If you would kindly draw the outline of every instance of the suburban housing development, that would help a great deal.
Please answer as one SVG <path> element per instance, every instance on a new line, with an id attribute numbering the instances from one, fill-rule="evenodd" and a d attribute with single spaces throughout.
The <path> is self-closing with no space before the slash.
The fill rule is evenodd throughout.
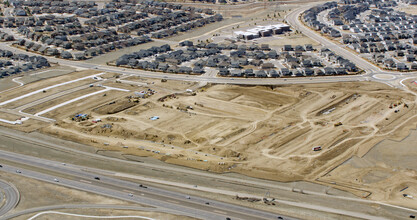
<path id="1" fill-rule="evenodd" d="M 256 0 L 96 0 L 7 0 L 0 2 L 0 219 L 82 219 L 86 218 L 151 219 L 415 219 L 417 214 L 417 166 L 415 162 L 417 151 L 417 0 L 260 1 Z"/>

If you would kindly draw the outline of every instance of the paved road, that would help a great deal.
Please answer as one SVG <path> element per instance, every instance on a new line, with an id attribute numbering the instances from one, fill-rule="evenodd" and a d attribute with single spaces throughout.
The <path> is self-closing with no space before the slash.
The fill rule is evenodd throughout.
<path id="1" fill-rule="evenodd" d="M 0 208 L 0 216 L 2 216 L 4 215 L 14 208 L 18 203 L 20 199 L 20 195 L 19 192 L 16 187 L 9 183 L 0 180 L 0 189 L 3 191 L 1 192 L 4 196 L 5 202 Z"/>
<path id="2" fill-rule="evenodd" d="M 316 32 L 304 26 L 299 19 L 300 14 L 306 10 L 312 7 L 310 4 L 306 6 L 297 8 L 294 11 L 287 15 L 286 19 L 289 24 L 294 28 L 300 31 L 305 35 L 310 38 L 318 42 L 324 46 L 329 48 L 334 52 L 342 56 L 347 59 L 351 60 L 354 63 L 359 67 L 367 72 L 381 72 L 381 70 L 377 67 L 356 55 L 345 49 L 328 39 L 322 36 Z"/>
<path id="3" fill-rule="evenodd" d="M 200 76 L 180 74 L 173 74 L 132 69 L 115 67 L 111 66 L 88 63 L 80 61 L 73 61 L 60 59 L 52 57 L 45 57 L 51 62 L 57 63 L 61 65 L 69 66 L 79 68 L 94 69 L 109 72 L 132 75 L 136 76 L 162 79 L 162 78 L 174 80 L 187 81 L 192 81 L 212 83 L 227 84 L 263 85 L 277 85 L 294 84 L 317 83 L 343 82 L 356 81 L 363 81 L 366 79 L 361 75 L 331 76 L 316 77 L 280 78 L 235 78 L 210 76 L 204 75 Z M 15 51 L 26 54 L 35 55 L 39 55 L 12 47 L 6 43 L 0 43 L 0 49 Z M 367 62 L 361 59 L 361 62 Z"/>
<path id="4" fill-rule="evenodd" d="M 3 151 L 0 151 L 0 159 L 26 165 L 37 168 L 45 169 L 66 177 L 64 178 L 45 174 L 4 164 L 3 165 L 2 171 L 14 173 L 18 169 L 21 171 L 20 175 L 73 188 L 113 197 L 116 198 L 140 203 L 156 207 L 160 207 L 173 210 L 182 210 L 184 215 L 189 215 L 193 217 L 208 219 L 223 219 L 230 217 L 237 219 L 268 219 L 277 218 L 278 214 L 258 210 L 244 207 L 195 196 L 188 199 L 186 194 L 171 191 L 154 187 L 140 188 L 137 183 L 117 179 L 106 176 L 99 176 L 101 180 L 95 180 L 96 175 L 86 171 L 87 167 L 81 170 L 52 161 L 12 153 Z M 284 219 L 291 219 L 288 216 Z M 55 181 L 57 178 L 59 182 Z"/>
<path id="5" fill-rule="evenodd" d="M 403 87 L 397 83 L 397 79 L 404 78 L 403 74 L 395 72 L 383 71 L 365 60 L 341 47 L 330 40 L 326 38 L 306 27 L 298 20 L 299 15 L 305 10 L 311 7 L 311 5 L 307 5 L 307 6 L 296 9 L 287 16 L 286 19 L 293 27 L 299 30 L 309 37 L 317 41 L 323 45 L 330 48 L 336 53 L 344 57 L 349 59 L 359 67 L 365 70 L 367 74 L 361 75 L 327 76 L 315 77 L 274 78 L 242 78 L 220 77 L 205 74 L 200 76 L 180 74 L 173 74 L 140 70 L 134 69 L 122 68 L 111 66 L 88 63 L 81 61 L 75 61 L 60 59 L 52 57 L 45 57 L 51 62 L 66 66 L 78 68 L 93 69 L 109 72 L 161 79 L 163 78 L 167 79 L 185 81 L 189 81 L 209 83 L 248 85 L 277 85 L 296 84 L 319 83 L 344 82 L 361 81 L 375 81 L 388 84 L 399 88 Z M 10 50 L 25 54 L 34 55 L 40 55 L 12 47 L 7 43 L 0 43 L 0 49 Z M 385 74 L 394 74 L 398 77 L 394 79 L 386 79 L 382 80 L 372 76 L 382 73 Z M 417 77 L 417 72 L 410 72 L 405 75 Z"/>
<path id="6" fill-rule="evenodd" d="M 294 28 L 298 30 L 305 35 L 310 38 L 316 41 L 325 47 L 330 49 L 337 54 L 340 55 L 356 64 L 359 67 L 367 72 L 360 76 L 350 76 L 351 81 L 362 80 L 370 81 L 374 81 L 387 84 L 391 86 L 403 89 L 405 87 L 399 82 L 403 79 L 410 77 L 417 77 L 417 72 L 409 72 L 403 73 L 383 70 L 364 59 L 352 52 L 345 49 L 343 45 L 340 45 L 314 31 L 303 25 L 303 24 L 299 19 L 300 15 L 306 10 L 317 4 L 323 4 L 321 3 L 314 3 L 296 9 L 286 16 L 286 21 Z M 383 78 L 377 77 L 381 75 L 387 75 L 392 77 Z M 338 78 L 333 77 L 333 82 L 339 81 Z"/>
<path id="7" fill-rule="evenodd" d="M 278 204 L 286 204 L 294 207 L 312 209 L 320 211 L 364 218 L 376 218 L 373 216 L 363 215 L 364 210 L 360 211 L 348 211 L 336 206 L 334 208 L 323 206 L 314 202 L 310 203 L 303 200 L 296 202 L 289 197 L 283 197 L 287 192 L 291 192 L 291 188 L 280 184 L 268 183 L 263 181 L 245 180 L 234 177 L 219 175 L 197 171 L 147 163 L 139 163 L 131 161 L 127 161 L 84 152 L 79 152 L 76 150 L 60 146 L 54 146 L 44 141 L 31 141 L 31 137 L 22 136 L 18 134 L 12 134 L 17 137 L 14 145 L 19 144 L 20 141 L 32 145 L 46 145 L 47 148 L 56 148 L 70 154 L 85 155 L 92 160 L 101 160 L 105 159 L 109 161 L 116 161 L 127 166 L 134 165 L 141 169 L 148 170 L 156 170 L 153 172 L 161 172 L 162 176 L 165 172 L 175 173 L 179 176 L 185 175 L 190 176 L 194 176 L 197 178 L 206 178 L 211 181 L 218 182 L 223 182 L 227 185 L 234 184 L 246 186 L 250 189 L 251 187 L 268 189 L 283 190 L 280 194 L 278 191 Z M 356 198 L 333 195 L 328 195 L 321 192 L 317 192 L 309 190 L 304 190 L 306 196 L 299 195 L 313 201 L 320 200 L 326 200 L 335 201 L 333 203 L 360 206 L 371 206 L 378 205 L 384 210 L 394 213 L 400 217 L 408 213 L 417 213 L 415 210 L 374 201 Z M 75 169 L 79 171 L 88 171 L 91 175 L 85 179 L 91 182 L 93 172 L 97 175 L 107 175 L 116 178 L 120 178 L 127 177 L 113 171 L 109 171 L 93 168 L 89 168 L 67 164 L 66 168 L 71 169 Z M 236 195 L 222 189 L 222 192 L 212 191 L 215 189 L 199 186 L 198 190 L 216 193 L 220 193 L 225 195 L 232 196 Z M 49 161 L 44 169 L 48 169 L 48 167 L 62 167 L 61 162 Z M 148 181 L 159 184 L 159 182 L 151 179 L 153 178 L 143 179 L 138 178 L 139 181 Z M 170 183 L 163 183 L 161 184 L 177 187 L 183 187 L 174 182 Z M 40 162 L 45 161 L 36 157 L 36 162 Z M 128 178 L 136 179 L 137 176 L 132 175 Z M 239 193 L 240 196 L 248 196 L 244 194 Z M 12 133 L 4 133 L 8 136 Z M 257 197 L 250 194 L 249 197 Z M 18 155 L 18 157 L 23 157 L 23 155 Z M 2 131 L 1 135 L 5 136 Z M 291 200 L 284 200 L 289 198 Z M 81 179 L 75 179 L 79 181 Z"/>

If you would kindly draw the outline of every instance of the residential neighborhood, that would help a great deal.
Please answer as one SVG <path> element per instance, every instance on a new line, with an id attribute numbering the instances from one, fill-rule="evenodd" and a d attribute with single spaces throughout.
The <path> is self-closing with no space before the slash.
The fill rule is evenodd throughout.
<path id="1" fill-rule="evenodd" d="M 337 55 L 327 48 L 322 48 L 319 50 L 311 45 L 286 45 L 276 50 L 270 48 L 269 44 L 263 44 L 259 45 L 255 44 L 229 43 L 210 43 L 200 42 L 196 44 L 191 41 L 183 41 L 174 49 L 168 45 L 164 45 L 160 47 L 154 47 L 129 54 L 123 55 L 114 62 L 113 65 L 159 72 L 190 74 L 200 75 L 209 72 L 216 72 L 220 76 L 243 77 L 271 78 L 282 77 L 323 76 L 336 75 L 356 74 L 360 71 L 358 67 L 347 59 Z"/>
<path id="2" fill-rule="evenodd" d="M 0 50 L 0 78 L 11 76 L 17 74 L 44 68 L 50 67 L 51 65 L 48 60 L 41 56 L 30 56 L 25 54 L 15 53 L 11 51 L 7 50 Z"/>
<path id="3" fill-rule="evenodd" d="M 187 7 L 177 4 L 154 1 L 141 1 L 137 3 L 123 2 L 109 2 L 99 9 L 97 4 L 93 2 L 27 1 L 17 0 L 11 2 L 14 7 L 10 16 L 0 18 L 0 24 L 8 28 L 8 33 L 0 33 L 0 41 L 18 41 L 13 44 L 20 48 L 43 55 L 73 60 L 83 60 L 98 56 L 109 52 L 150 42 L 152 38 L 159 39 L 172 36 L 222 20 L 222 16 L 209 9 L 201 9 L 193 7 Z"/>
<path id="4" fill-rule="evenodd" d="M 401 71 L 417 70 L 417 63 L 415 62 L 417 53 L 417 16 L 394 10 L 398 4 L 403 4 L 396 1 L 377 1 L 373 0 L 361 1 L 344 0 L 340 2 L 331 2 L 320 5 L 313 8 L 304 13 L 303 18 L 304 22 L 315 30 L 344 44 L 351 50 L 357 52 L 362 57 L 385 69 Z"/>

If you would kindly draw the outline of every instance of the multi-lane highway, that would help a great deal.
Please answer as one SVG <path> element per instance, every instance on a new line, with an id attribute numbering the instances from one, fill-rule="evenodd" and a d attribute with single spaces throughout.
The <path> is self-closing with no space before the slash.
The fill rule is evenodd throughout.
<path id="1" fill-rule="evenodd" d="M 0 216 L 2 216 L 7 213 L 14 208 L 18 203 L 20 199 L 20 195 L 19 192 L 15 186 L 10 183 L 0 180 L 0 188 L 1 192 L 0 197 L 0 202 L 4 201 L 3 205 L 0 203 Z"/>
<path id="2" fill-rule="evenodd" d="M 224 219 L 228 217 L 236 219 L 268 219 L 277 218 L 280 214 L 271 213 L 254 209 L 239 206 L 195 196 L 188 196 L 185 194 L 154 187 L 140 187 L 139 184 L 106 176 L 93 174 L 87 171 L 88 167 L 80 168 L 71 166 L 54 161 L 47 160 L 4 151 L 0 151 L 0 157 L 2 161 L 8 161 L 49 171 L 57 174 L 57 176 L 20 168 L 11 165 L 3 164 L 2 171 L 13 173 L 40 180 L 61 185 L 68 187 L 121 199 L 171 210 L 181 210 L 183 214 L 191 217 L 207 219 Z M 284 219 L 290 219 L 288 216 Z"/>
<path id="3" fill-rule="evenodd" d="M 42 160 L 38 158 L 19 155 L 8 152 L 1 151 L 0 154 L 1 161 L 9 161 L 47 170 L 66 177 L 60 177 L 4 164 L 1 170 L 6 172 L 13 173 L 40 180 L 72 188 L 95 193 L 115 198 L 162 208 L 169 210 L 181 210 L 182 214 L 196 218 L 211 219 L 224 219 L 228 217 L 236 219 L 269 219 L 276 218 L 281 215 L 239 206 L 195 196 L 188 196 L 184 194 L 153 187 L 141 187 L 136 183 L 117 179 L 100 175 L 98 176 L 82 170 L 58 163 L 54 161 Z M 97 181 L 96 177 L 100 178 Z"/>
<path id="4" fill-rule="evenodd" d="M 8 158 L 12 160 L 20 161 L 26 166 L 30 166 L 37 170 L 47 170 L 47 173 L 56 172 L 56 176 L 50 176 L 47 180 L 54 183 L 59 184 L 67 178 L 73 181 L 90 184 L 104 183 L 109 176 L 111 179 L 130 178 L 143 183 L 143 181 L 151 183 L 151 189 L 154 184 L 158 187 L 160 183 L 166 186 L 171 186 L 177 189 L 186 189 L 183 183 L 178 181 L 177 179 L 168 181 L 158 181 L 168 173 L 172 173 L 177 177 L 184 177 L 189 180 L 193 176 L 199 180 L 211 182 L 214 185 L 199 186 L 193 189 L 202 192 L 217 193 L 232 197 L 236 195 L 251 197 L 260 197 L 250 193 L 253 189 L 270 190 L 279 206 L 286 205 L 302 209 L 319 211 L 323 213 L 331 213 L 365 219 L 375 218 L 377 217 L 369 214 L 375 211 L 373 207 L 379 206 L 378 212 L 389 212 L 393 216 L 404 216 L 410 213 L 417 213 L 415 210 L 379 202 L 357 198 L 341 196 L 333 193 L 329 195 L 322 192 L 321 190 L 317 191 L 305 188 L 304 194 L 292 193 L 290 187 L 286 187 L 281 184 L 269 181 L 253 180 L 241 179 L 237 177 L 218 175 L 210 173 L 178 167 L 167 166 L 150 163 L 142 163 L 103 156 L 92 153 L 83 152 L 41 139 L 36 138 L 29 136 L 22 136 L 18 133 L 3 132 L 4 129 L 0 129 L 0 140 L 12 150 L 18 146 L 22 145 L 22 149 L 30 152 L 36 149 L 29 149 L 31 145 L 38 146 L 43 146 L 52 152 L 56 150 L 70 156 L 65 156 L 70 162 L 72 157 L 79 157 L 76 155 L 84 155 L 85 160 L 97 161 L 98 165 L 92 168 L 84 166 L 69 164 L 62 165 L 61 156 L 44 156 L 29 158 L 21 154 L 11 153 L 0 151 L 0 161 L 7 161 Z M 127 166 L 138 171 L 138 174 L 128 175 L 115 171 L 108 171 L 106 167 L 102 162 L 106 164 L 119 163 L 121 168 Z M 68 174 L 63 175 L 65 179 L 62 179 L 61 169 L 69 169 L 77 173 L 81 171 L 81 175 L 76 177 Z M 342 208 L 336 204 L 344 204 L 348 207 L 372 207 L 361 210 L 359 209 Z M 133 192 L 131 189 L 123 188 L 119 195 L 127 196 L 128 192 Z M 151 172 L 152 176 L 156 175 L 157 177 L 142 178 L 147 172 Z M 101 178 L 100 182 L 93 178 L 97 176 Z M 60 182 L 57 183 L 52 181 L 56 177 Z M 141 196 L 141 193 L 132 193 L 136 196 Z M 202 199 L 200 203 L 204 203 L 208 200 Z M 41 158 L 52 158 L 52 160 L 46 160 Z M 227 185 L 230 185 L 230 191 L 227 190 Z M 313 201 L 327 201 L 325 202 L 308 202 Z M 325 206 L 329 203 L 336 205 Z M 216 186 L 221 186 L 221 189 L 217 189 Z M 11 172 L 16 171 L 11 168 Z M 24 175 L 24 170 L 20 169 Z M 136 188 L 140 184 L 136 183 Z M 190 199 L 195 199 L 192 195 Z M 169 199 L 171 202 L 176 200 Z M 3 149 L 5 146 L 0 145 Z"/>

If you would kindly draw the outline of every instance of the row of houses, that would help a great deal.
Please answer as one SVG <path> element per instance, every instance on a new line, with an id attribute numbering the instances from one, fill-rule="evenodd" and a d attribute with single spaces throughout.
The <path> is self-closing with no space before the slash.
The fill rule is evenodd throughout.
<path id="1" fill-rule="evenodd" d="M 15 74 L 25 72 L 42 68 L 51 66 L 48 60 L 43 57 L 39 56 L 31 56 L 24 54 L 16 54 L 11 51 L 7 50 L 0 50 L 0 78 L 6 77 Z"/>
<path id="2" fill-rule="evenodd" d="M 0 41 L 13 41 L 15 40 L 14 36 L 9 34 L 2 31 L 0 31 Z"/>
<path id="3" fill-rule="evenodd" d="M 174 35 L 175 35 L 181 32 L 186 32 L 192 30 L 192 29 L 202 27 L 208 24 L 221 21 L 224 18 L 219 14 L 215 14 L 217 15 L 209 16 L 211 17 L 202 18 L 189 22 L 180 24 L 174 27 L 168 27 L 162 30 L 152 33 L 151 37 L 159 39 L 168 37 Z M 145 34 L 140 29 L 137 34 L 139 35 L 141 34 Z"/>
<path id="4" fill-rule="evenodd" d="M 393 69 L 395 69 L 399 71 L 413 70 L 417 70 L 417 66 L 416 57 L 413 55 L 407 55 L 407 58 L 406 58 L 408 62 L 413 62 L 409 65 L 408 65 L 402 62 L 397 62 L 392 58 L 382 53 L 376 53 L 372 55 L 371 59 L 373 62 L 383 66 L 386 68 Z"/>
<path id="5" fill-rule="evenodd" d="M 142 59 L 156 55 L 161 53 L 165 53 L 169 51 L 171 51 L 171 49 L 170 45 L 166 44 L 165 45 L 159 46 L 154 46 L 150 48 L 146 49 L 142 49 L 136 52 L 131 53 L 129 54 L 125 54 L 118 58 L 115 63 L 117 66 L 126 65 L 128 64 L 131 59 L 137 60 Z"/>
<path id="6" fill-rule="evenodd" d="M 129 47 L 141 44 L 151 41 L 151 39 L 145 36 L 141 37 L 132 38 L 122 41 L 113 42 L 108 44 L 101 45 L 96 47 L 91 47 L 80 52 L 71 51 L 64 50 L 60 48 L 66 48 L 61 45 L 51 45 L 38 43 L 25 39 L 19 39 L 17 42 L 13 43 L 26 49 L 26 50 L 38 53 L 43 55 L 59 57 L 65 59 L 83 60 L 109 52 L 117 49 L 121 49 L 127 47 Z"/>
<path id="7" fill-rule="evenodd" d="M 283 50 L 278 52 L 269 48 L 269 45 L 260 46 L 268 50 L 253 50 L 246 50 L 252 46 L 240 47 L 243 45 L 229 44 L 200 44 L 195 45 L 190 41 L 184 41 L 179 43 L 179 48 L 175 50 L 165 50 L 155 47 L 122 56 L 116 60 L 115 65 L 147 70 L 178 73 L 199 74 L 203 74 L 209 69 L 218 69 L 218 74 L 225 76 L 241 76 L 252 77 L 252 74 L 245 74 L 246 69 L 251 69 L 256 68 L 254 74 L 262 69 L 265 73 L 271 70 L 277 70 L 277 63 L 285 73 L 274 77 L 287 76 L 339 75 L 358 71 L 355 65 L 349 61 L 341 57 L 336 55 L 328 49 L 322 49 L 319 54 L 330 62 L 334 63 L 335 68 L 330 66 L 324 67 L 325 71 L 322 73 L 317 69 L 323 69 L 323 63 L 320 57 L 314 56 L 315 49 L 310 45 L 297 45 L 295 46 L 287 45 L 288 51 Z M 286 74 L 285 69 L 292 70 Z M 282 68 L 283 65 L 288 68 Z"/>
<path id="8" fill-rule="evenodd" d="M 245 45 L 247 44 L 241 44 L 239 45 L 235 43 L 227 43 L 229 44 L 222 43 L 216 44 L 218 43 L 212 43 L 198 42 L 200 43 L 193 45 L 195 44 L 191 41 L 184 41 L 179 43 L 179 46 L 184 46 L 191 47 L 195 46 L 197 48 L 204 49 L 208 49 L 229 50 L 250 51 L 260 50 L 267 51 L 271 50 L 271 49 L 268 44 L 263 44 L 259 45 L 255 44 Z"/>
<path id="9" fill-rule="evenodd" d="M 98 5 L 92 1 L 54 1 L 32 0 L 29 1 L 25 0 L 14 0 L 10 1 L 15 8 L 15 15 L 20 16 L 27 16 L 28 14 L 25 8 L 29 9 L 30 14 L 35 14 L 56 13 L 74 13 L 76 10 L 86 8 L 92 8 Z"/>
<path id="10" fill-rule="evenodd" d="M 291 70 L 287 68 L 260 70 L 246 69 L 235 69 L 219 68 L 218 73 L 221 76 L 239 77 L 260 78 L 264 78 L 271 77 L 269 78 L 288 77 L 303 77 L 322 76 L 326 76 L 343 75 L 347 74 L 346 68 L 338 68 L 326 67 L 324 68 L 306 68 L 294 70 Z"/>
<path id="11" fill-rule="evenodd" d="M 117 11 L 114 9 L 116 11 L 103 15 L 94 17 L 84 22 L 84 24 L 91 26 L 95 26 L 101 28 L 106 28 L 118 26 L 131 22 L 148 17 L 148 14 L 144 12 L 137 13 L 135 10 L 131 10 Z"/>
<path id="12" fill-rule="evenodd" d="M 44 15 L 42 16 L 38 16 L 16 17 L 0 17 L 0 23 L 7 27 L 11 28 L 24 26 L 29 27 L 35 27 L 40 28 L 44 27 L 44 29 L 39 29 L 46 31 L 51 31 L 55 30 L 54 26 L 71 27 L 67 25 L 78 26 L 82 26 L 77 17 L 73 16 L 69 16 L 61 17 L 53 15 Z"/>
<path id="13" fill-rule="evenodd" d="M 335 35 L 335 36 L 340 34 L 337 30 L 330 27 L 318 21 L 318 14 L 324 11 L 329 9 L 336 8 L 338 4 L 336 3 L 338 2 L 326 2 L 326 3 L 315 6 L 307 10 L 303 13 L 302 18 L 305 24 L 317 31 L 321 31 L 324 33 L 329 33 Z"/>

